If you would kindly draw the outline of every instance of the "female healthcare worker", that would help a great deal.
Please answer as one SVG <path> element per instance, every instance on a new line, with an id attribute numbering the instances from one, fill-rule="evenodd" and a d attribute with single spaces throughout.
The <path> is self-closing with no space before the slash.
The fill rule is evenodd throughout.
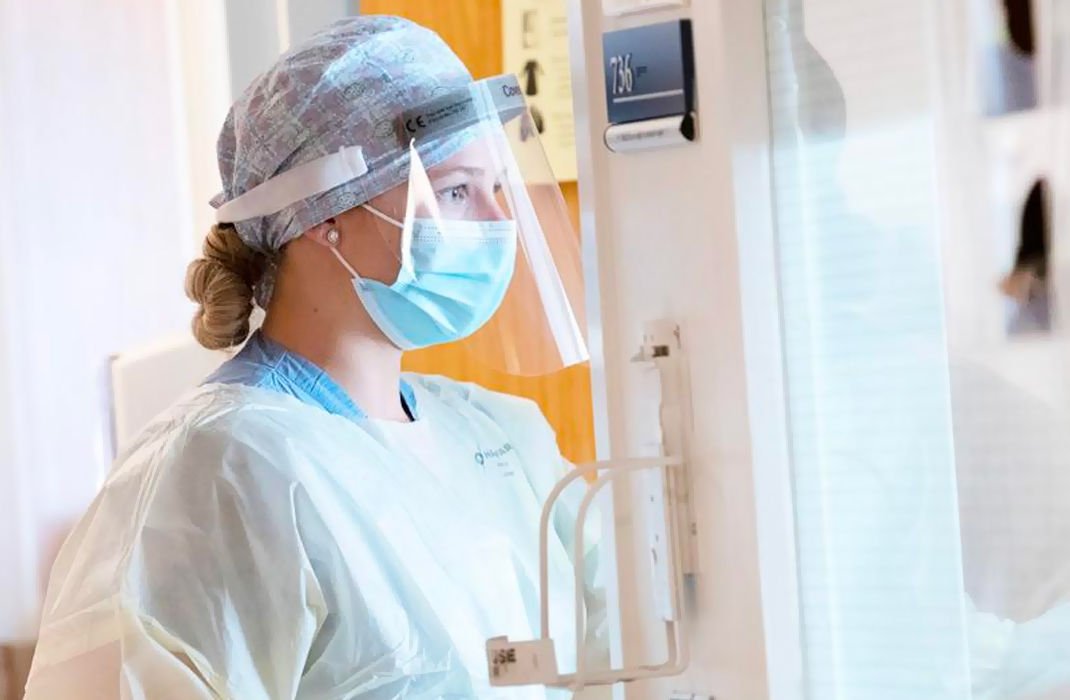
<path id="1" fill-rule="evenodd" d="M 53 568 L 38 647 L 27 691 L 29 700 L 448 698 L 543 698 L 545 688 L 493 689 L 488 685 L 485 643 L 489 637 L 535 638 L 539 615 L 537 520 L 546 495 L 566 468 L 552 431 L 533 403 L 441 378 L 401 376 L 402 351 L 469 338 L 469 350 L 502 369 L 537 373 L 585 359 L 581 319 L 570 297 L 580 292 L 575 237 L 514 76 L 475 81 L 438 36 L 403 19 L 360 16 L 339 22 L 290 51 L 250 86 L 229 112 L 217 146 L 224 191 L 214 201 L 218 221 L 188 273 L 187 291 L 200 305 L 192 330 L 206 348 L 236 347 L 248 338 L 254 296 L 267 313 L 262 327 L 204 386 L 153 422 L 119 461 L 101 492 L 64 546 Z M 564 671 L 573 661 L 572 527 L 581 484 L 557 511 L 551 547 L 551 623 Z M 603 604 L 590 577 L 587 616 L 596 618 Z M 596 546 L 593 526 L 583 549 Z"/>

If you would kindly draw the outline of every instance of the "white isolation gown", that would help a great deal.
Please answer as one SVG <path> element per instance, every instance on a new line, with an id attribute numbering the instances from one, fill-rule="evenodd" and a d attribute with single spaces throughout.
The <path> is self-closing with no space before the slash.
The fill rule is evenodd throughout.
<path id="1" fill-rule="evenodd" d="M 411 378 L 420 418 L 411 424 L 348 420 L 278 392 L 245 386 L 208 385 L 156 420 L 129 450 L 63 548 L 54 567 L 37 654 L 28 687 L 28 700 L 298 699 L 543 698 L 557 692 L 540 687 L 493 689 L 487 683 L 486 639 L 501 635 L 524 640 L 539 636 L 538 519 L 545 496 L 567 469 L 552 431 L 534 403 L 443 379 Z M 572 566 L 574 513 L 585 486 L 579 481 L 557 508 L 551 545 L 551 623 L 563 672 L 575 666 Z M 588 612 L 604 608 L 590 566 Z M 598 523 L 589 521 L 586 550 L 594 557 Z"/>

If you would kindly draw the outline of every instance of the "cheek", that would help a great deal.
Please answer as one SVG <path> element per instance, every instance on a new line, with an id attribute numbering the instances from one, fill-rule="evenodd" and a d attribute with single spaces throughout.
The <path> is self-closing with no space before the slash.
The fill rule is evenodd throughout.
<path id="1" fill-rule="evenodd" d="M 376 226 L 370 226 L 355 234 L 344 235 L 340 251 L 362 278 L 373 280 L 386 284 L 392 284 L 397 278 L 400 267 L 400 250 L 401 232 L 393 227 L 388 231 Z"/>

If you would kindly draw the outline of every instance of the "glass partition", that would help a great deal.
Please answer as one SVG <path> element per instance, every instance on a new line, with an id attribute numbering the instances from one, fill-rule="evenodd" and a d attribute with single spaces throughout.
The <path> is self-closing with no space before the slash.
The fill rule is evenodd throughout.
<path id="1" fill-rule="evenodd" d="M 1066 373 L 1070 352 L 1059 310 L 1062 181 L 1058 165 L 1063 121 L 1058 105 L 1058 50 L 1059 4 L 985 0 L 769 0 L 766 5 L 777 240 L 807 698 L 897 699 L 1070 698 L 1070 384 Z"/>

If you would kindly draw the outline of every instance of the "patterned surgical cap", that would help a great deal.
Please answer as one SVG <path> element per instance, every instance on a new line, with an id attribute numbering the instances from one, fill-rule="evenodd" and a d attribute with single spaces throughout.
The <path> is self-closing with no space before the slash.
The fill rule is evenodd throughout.
<path id="1" fill-rule="evenodd" d="M 270 70 L 257 78 L 231 108 L 218 139 L 218 160 L 224 190 L 211 201 L 216 208 L 280 173 L 349 146 L 361 146 L 370 172 L 355 180 L 289 206 L 276 214 L 234 223 L 244 243 L 272 258 L 284 245 L 312 227 L 408 181 L 409 142 L 399 129 L 399 115 L 472 83 L 468 69 L 437 34 L 405 19 L 383 16 L 359 16 L 339 21 L 286 52 Z M 447 138 L 422 142 L 417 150 L 425 165 L 432 166 L 454 154 L 463 142 Z M 257 295 L 261 305 L 270 297 L 270 274 Z"/>

